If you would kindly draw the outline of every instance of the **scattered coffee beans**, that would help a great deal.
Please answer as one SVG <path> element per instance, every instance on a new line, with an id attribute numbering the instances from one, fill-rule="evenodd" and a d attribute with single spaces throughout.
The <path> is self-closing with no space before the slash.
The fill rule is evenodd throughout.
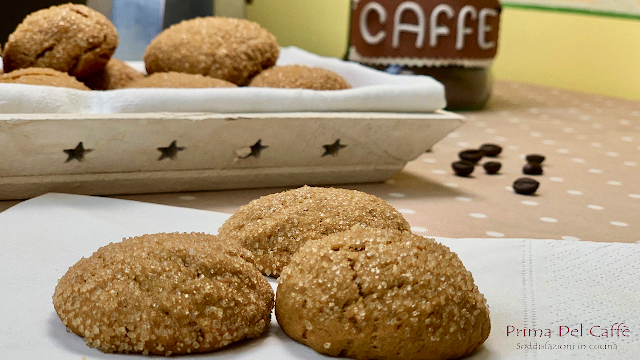
<path id="1" fill-rule="evenodd" d="M 465 161 L 456 161 L 451 164 L 452 167 L 456 175 L 463 177 L 470 175 L 473 171 L 475 167 L 474 163 L 469 162 Z"/>
<path id="2" fill-rule="evenodd" d="M 483 164 L 483 168 L 484 168 L 487 174 L 497 174 L 501 167 L 501 163 L 496 161 L 490 161 Z"/>
<path id="3" fill-rule="evenodd" d="M 526 157 L 526 161 L 529 163 L 533 163 L 540 164 L 545 160 L 545 156 L 538 154 L 528 154 Z"/>
<path id="4" fill-rule="evenodd" d="M 515 192 L 519 194 L 526 195 L 531 195 L 535 193 L 539 186 L 539 184 L 536 180 L 529 178 L 522 177 L 514 181 L 512 186 Z"/>
<path id="5" fill-rule="evenodd" d="M 529 175 L 542 175 L 543 171 L 542 166 L 538 163 L 528 163 L 523 166 L 523 173 Z"/>
<path id="6" fill-rule="evenodd" d="M 471 163 L 476 163 L 481 160 L 484 155 L 482 151 L 473 149 L 467 149 L 469 150 L 464 150 L 458 153 L 460 159 L 464 161 L 473 162 Z"/>
<path id="7" fill-rule="evenodd" d="M 495 144 L 487 143 L 488 144 L 484 144 L 478 149 L 483 152 L 485 156 L 490 157 L 495 157 L 501 153 L 502 151 L 502 147 L 499 147 L 501 146 Z"/>

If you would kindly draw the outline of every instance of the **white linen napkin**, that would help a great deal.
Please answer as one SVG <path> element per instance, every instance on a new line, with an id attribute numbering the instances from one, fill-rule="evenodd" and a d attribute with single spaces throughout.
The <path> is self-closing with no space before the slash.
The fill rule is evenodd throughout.
<path id="1" fill-rule="evenodd" d="M 75 113 L 79 114 L 165 112 L 257 113 L 268 112 L 390 112 L 417 113 L 430 112 L 444 108 L 446 104 L 444 86 L 429 76 L 393 75 L 372 69 L 356 63 L 316 55 L 294 47 L 281 48 L 278 64 L 298 64 L 324 68 L 340 74 L 352 85 L 352 89 L 333 91 L 318 91 L 303 89 L 242 88 L 180 89 L 125 89 L 105 91 L 84 91 L 66 88 L 0 83 L 0 113 L 8 114 L 19 113 Z"/>
<path id="2" fill-rule="evenodd" d="M 635 244 L 574 242 L 558 240 L 499 239 L 449 239 L 438 239 L 457 253 L 465 265 L 473 274 L 480 291 L 485 294 L 490 307 L 492 326 L 491 335 L 482 347 L 468 358 L 474 360 L 527 359 L 551 360 L 558 359 L 604 359 L 627 360 L 638 359 L 640 352 L 640 246 Z M 215 233 L 228 214 L 105 198 L 74 195 L 48 194 L 23 202 L 0 214 L 0 359 L 92 359 L 130 359 L 125 355 L 105 354 L 87 347 L 80 337 L 67 332 L 55 313 L 51 299 L 58 279 L 80 258 L 89 256 L 99 247 L 126 237 L 159 232 L 200 232 Z M 282 359 L 287 360 L 330 359 L 288 338 L 278 326 L 274 316 L 268 332 L 260 338 L 198 357 L 216 359 Z M 529 329 L 541 330 L 535 335 Z M 605 331 L 613 336 L 603 337 Z"/>

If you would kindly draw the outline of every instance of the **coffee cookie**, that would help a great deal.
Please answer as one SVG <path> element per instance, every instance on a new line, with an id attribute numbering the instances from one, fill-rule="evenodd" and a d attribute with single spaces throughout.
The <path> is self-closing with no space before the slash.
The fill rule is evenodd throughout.
<path id="1" fill-rule="evenodd" d="M 249 261 L 252 255 L 242 248 L 225 246 L 216 241 L 215 236 L 196 233 L 168 234 L 162 233 L 131 238 L 102 247 L 89 258 L 84 258 L 70 268 L 57 284 L 53 298 L 55 310 L 65 326 L 71 331 L 84 338 L 87 345 L 108 353 L 113 352 L 171 355 L 211 351 L 243 339 L 260 336 L 269 324 L 273 302 L 273 290 L 262 274 Z"/>
<path id="2" fill-rule="evenodd" d="M 118 37 L 115 26 L 104 16 L 98 12 L 84 5 L 66 4 L 37 11 L 27 16 L 10 36 L 3 52 L 4 65 L 5 71 L 9 72 L 16 69 L 30 67 L 46 67 L 69 73 L 77 77 L 84 77 L 103 68 L 108 61 L 118 45 Z"/>
<path id="3" fill-rule="evenodd" d="M 259 198 L 242 207 L 225 222 L 219 230 L 218 239 L 240 245 L 253 253 L 256 265 L 264 274 L 277 277 L 295 252 L 308 241 L 316 240 L 324 236 L 349 229 L 358 224 L 369 227 L 390 228 L 405 231 L 409 230 L 410 226 L 400 213 L 380 198 L 361 192 L 353 190 L 304 186 L 300 188 Z"/>
<path id="4" fill-rule="evenodd" d="M 125 86 L 128 88 L 196 88 L 237 87 L 237 85 L 227 81 L 197 74 L 192 74 L 173 72 L 157 72 L 141 79 L 135 81 Z"/>
<path id="5" fill-rule="evenodd" d="M 295 65 L 277 66 L 262 72 L 253 79 L 249 86 L 256 87 L 287 88 L 296 88 L 318 90 L 336 90 L 351 89 L 350 84 L 341 76 L 331 71 L 319 68 Z"/>
<path id="6" fill-rule="evenodd" d="M 93 90 L 111 90 L 123 88 L 131 82 L 144 78 L 144 75 L 140 73 L 125 63 L 112 57 L 104 68 L 95 72 L 80 80 Z"/>
<path id="7" fill-rule="evenodd" d="M 51 69 L 45 68 L 26 68 L 13 71 L 0 76 L 0 83 L 9 83 L 37 85 L 71 88 L 81 90 L 90 90 L 89 88 L 75 78 L 66 73 Z"/>
<path id="8" fill-rule="evenodd" d="M 242 19 L 218 17 L 203 17 L 183 21 L 168 28 L 151 41 L 144 54 L 144 61 L 148 73 L 176 71 L 177 72 L 199 74 L 229 81 L 238 85 L 245 85 L 253 76 L 274 65 L 279 53 L 279 48 L 276 37 L 256 23 Z"/>
<path id="9" fill-rule="evenodd" d="M 357 226 L 348 231 L 331 235 L 317 241 L 309 242 L 296 253 L 280 275 L 276 299 L 276 315 L 278 322 L 287 335 L 320 353 L 362 359 L 415 359 L 438 360 L 459 358 L 470 354 L 488 338 L 490 330 L 489 311 L 484 297 L 478 290 L 471 273 L 466 270 L 456 254 L 433 240 L 406 232 L 384 229 L 364 228 Z"/>

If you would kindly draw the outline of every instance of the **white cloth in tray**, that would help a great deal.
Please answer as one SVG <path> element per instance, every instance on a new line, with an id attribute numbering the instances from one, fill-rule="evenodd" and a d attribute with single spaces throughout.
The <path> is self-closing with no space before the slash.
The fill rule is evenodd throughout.
<path id="1" fill-rule="evenodd" d="M 574 242 L 558 240 L 504 239 L 441 239 L 437 239 L 454 250 L 473 275 L 479 289 L 486 296 L 491 312 L 492 329 L 489 338 L 479 350 L 468 358 L 474 360 L 558 360 L 562 359 L 599 360 L 638 360 L 640 350 L 640 244 Z M 80 258 L 89 256 L 99 247 L 126 237 L 159 232 L 201 232 L 214 233 L 229 215 L 212 212 L 98 197 L 56 194 L 48 194 L 22 203 L 0 214 L 0 359 L 42 359 L 55 360 L 82 359 L 132 359 L 125 355 L 105 354 L 87 347 L 81 338 L 67 332 L 53 309 L 52 296 L 58 279 Z M 328 358 L 288 338 L 282 331 L 273 317 L 269 330 L 264 336 L 226 349 L 197 357 L 222 360 L 246 359 L 319 360 Z M 550 337 L 515 336 L 518 329 L 550 329 Z M 603 330 L 629 329 L 625 336 L 615 330 L 613 337 L 602 338 Z M 567 335 L 565 330 L 580 329 L 581 323 L 583 332 L 579 337 Z M 598 338 L 587 333 L 592 329 Z M 562 328 L 565 336 L 558 336 Z"/>
<path id="2" fill-rule="evenodd" d="M 444 108 L 446 104 L 444 86 L 429 76 L 392 75 L 354 63 L 316 55 L 294 47 L 281 48 L 278 65 L 297 64 L 326 68 L 341 75 L 352 85 L 352 89 L 336 91 L 317 91 L 302 89 L 243 88 L 179 89 L 126 89 L 106 91 L 82 91 L 73 89 L 15 84 L 0 84 L 0 113 L 131 113 L 154 112 L 207 112 L 230 113 L 291 112 L 420 112 L 431 112 Z"/>

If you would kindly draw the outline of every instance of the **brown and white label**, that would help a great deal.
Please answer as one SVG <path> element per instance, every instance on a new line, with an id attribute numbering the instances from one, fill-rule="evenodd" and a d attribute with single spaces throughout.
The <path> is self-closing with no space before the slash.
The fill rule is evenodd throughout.
<path id="1" fill-rule="evenodd" d="M 469 1 L 453 0 L 410 1 L 394 0 L 352 0 L 349 60 L 367 64 L 417 66 L 446 66 L 489 67 L 497 52 L 500 8 L 498 0 L 473 0 Z"/>

